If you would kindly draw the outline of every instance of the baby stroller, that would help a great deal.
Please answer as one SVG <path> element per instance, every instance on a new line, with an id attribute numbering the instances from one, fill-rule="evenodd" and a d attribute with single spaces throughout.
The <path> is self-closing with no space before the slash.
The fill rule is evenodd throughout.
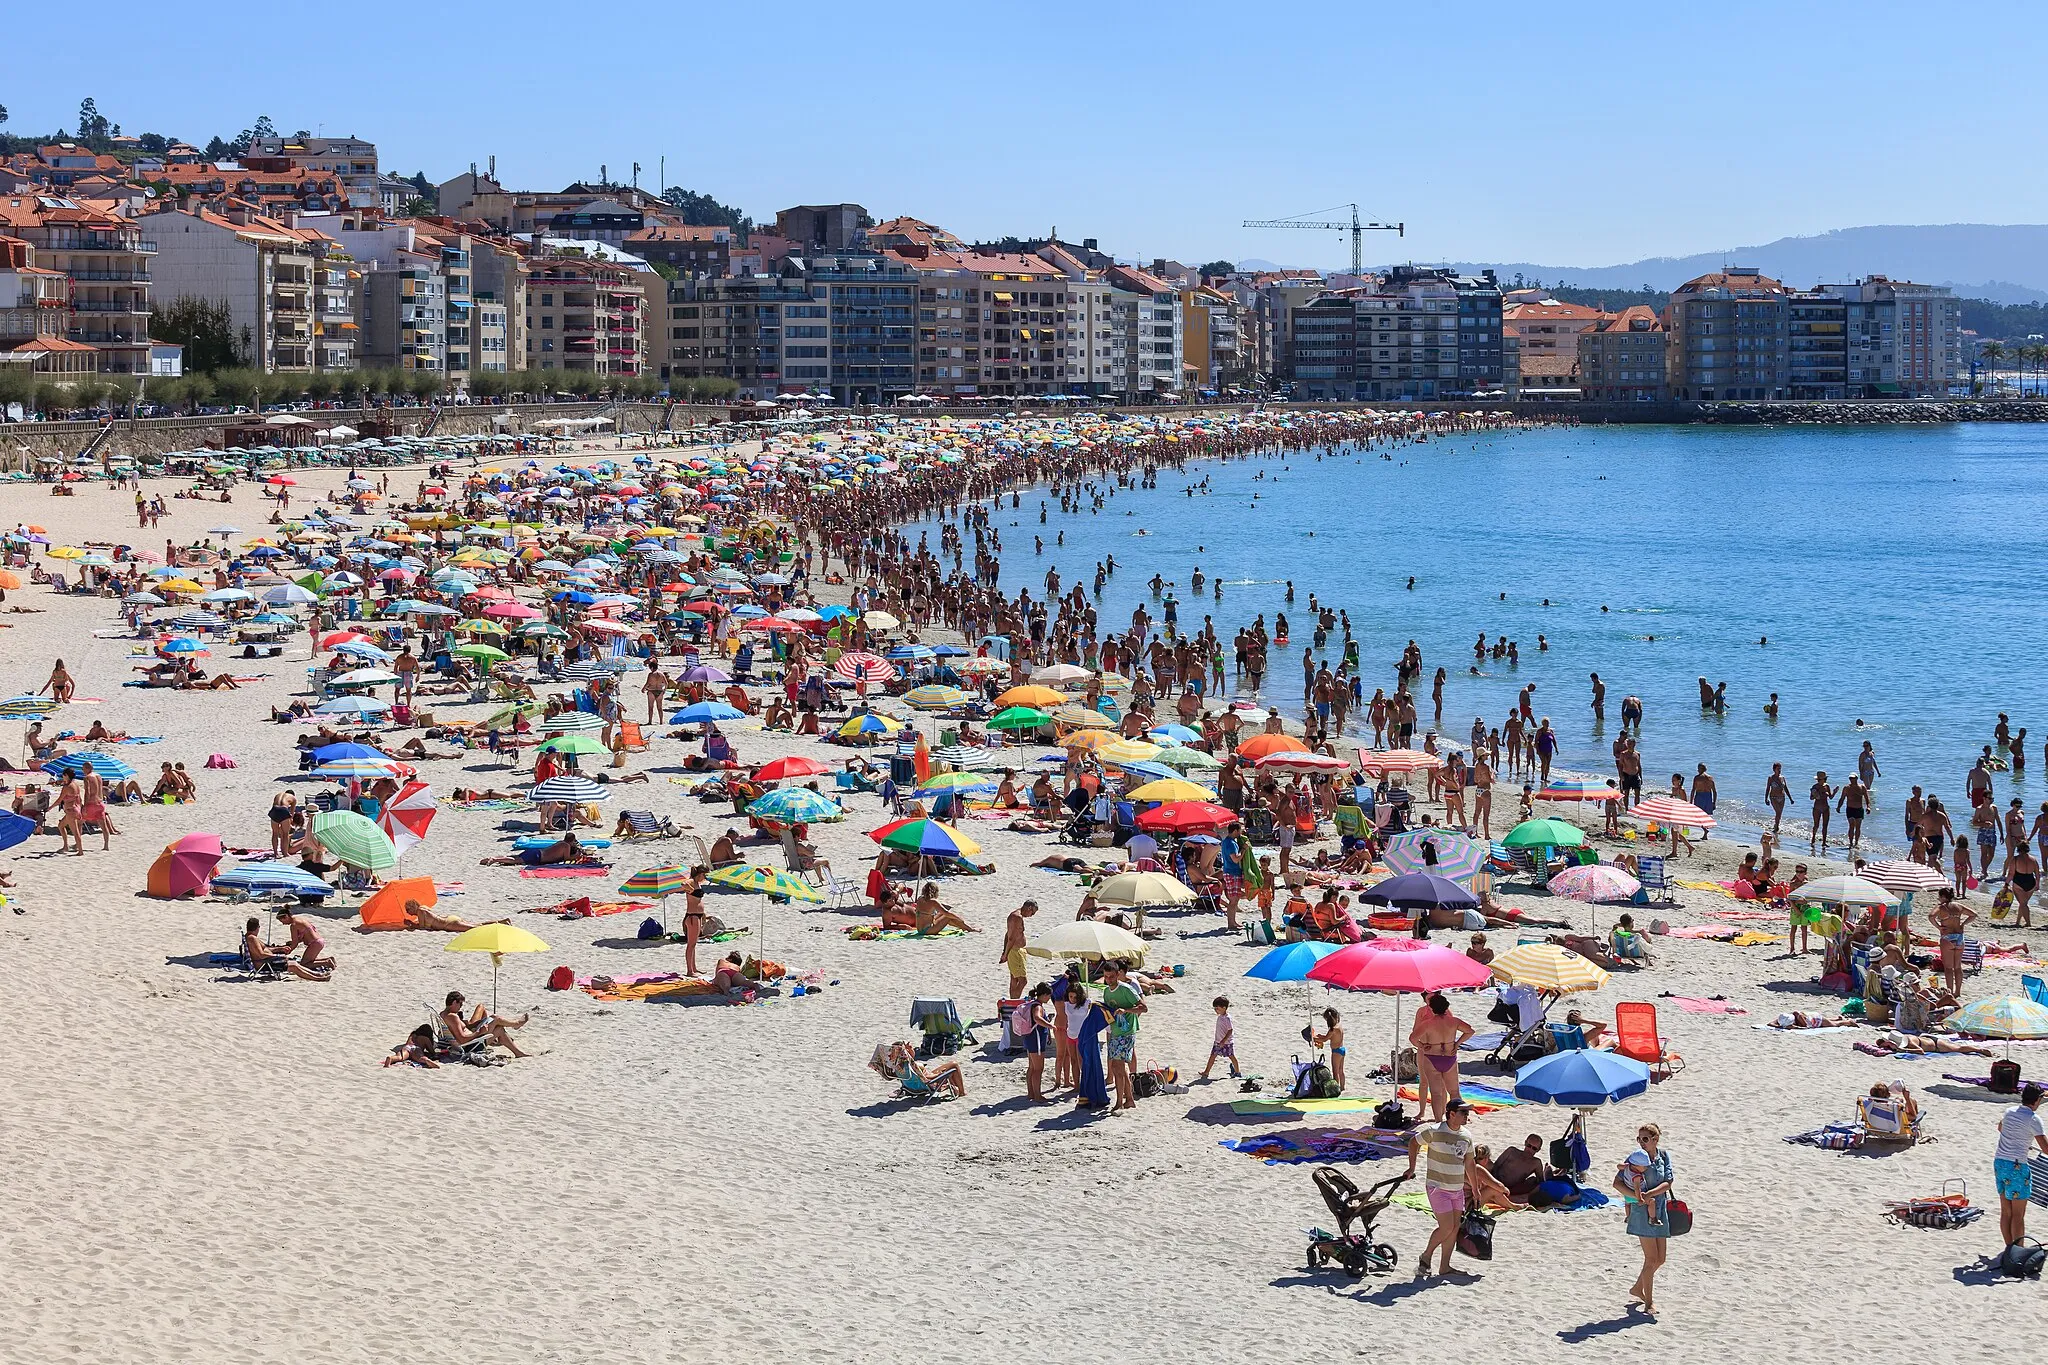
<path id="1" fill-rule="evenodd" d="M 1078 846 L 1089 846 L 1095 832 L 1099 826 L 1094 817 L 1092 803 L 1084 790 L 1077 787 L 1067 794 L 1064 803 L 1071 816 L 1060 834 L 1066 843 Z"/>
<path id="2" fill-rule="evenodd" d="M 1336 1235 L 1318 1228 L 1309 1230 L 1308 1267 L 1312 1271 L 1334 1263 L 1355 1279 L 1374 1273 L 1389 1273 L 1397 1267 L 1399 1253 L 1389 1244 L 1372 1242 L 1375 1220 L 1389 1205 L 1393 1189 L 1408 1178 L 1404 1173 L 1375 1184 L 1362 1193 L 1342 1172 L 1326 1165 L 1315 1170 L 1312 1179 L 1339 1224 Z"/>

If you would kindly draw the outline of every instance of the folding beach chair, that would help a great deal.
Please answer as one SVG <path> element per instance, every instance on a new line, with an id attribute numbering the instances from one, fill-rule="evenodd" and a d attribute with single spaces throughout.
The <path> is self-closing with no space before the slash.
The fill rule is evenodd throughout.
<path id="1" fill-rule="evenodd" d="M 1670 885 L 1666 871 L 1666 859 L 1659 855 L 1646 855 L 1638 858 L 1637 879 L 1642 889 L 1642 893 L 1636 904 L 1671 904 Z"/>
<path id="2" fill-rule="evenodd" d="M 2048 1007 L 2048 985 L 2041 978 L 2024 974 L 2021 979 L 2027 998 L 2034 1003 Z"/>
<path id="3" fill-rule="evenodd" d="M 1645 1063 L 1652 1068 L 1653 1079 L 1667 1078 L 1683 1069 L 1683 1057 L 1669 1049 L 1668 1041 L 1659 1036 L 1655 1005 L 1645 1002 L 1620 1002 L 1615 1007 L 1615 1051 L 1619 1054 Z"/>
<path id="4" fill-rule="evenodd" d="M 831 897 L 831 909 L 838 910 L 859 906 L 864 900 L 863 890 L 858 886 L 840 879 L 828 866 L 823 871 L 824 881 L 822 889 Z"/>
<path id="5" fill-rule="evenodd" d="M 1965 936 L 1960 957 L 1960 964 L 1964 970 L 1973 973 L 1982 972 L 1984 951 L 1982 941 Z"/>
<path id="6" fill-rule="evenodd" d="M 662 837 L 664 832 L 660 823 L 651 810 L 627 810 L 620 813 L 620 818 L 626 822 L 630 831 L 626 837 L 633 839 Z"/>
<path id="7" fill-rule="evenodd" d="M 644 736 L 640 723 L 622 720 L 618 725 L 625 749 L 630 752 L 645 751 L 648 747 L 648 742 Z"/>
<path id="8" fill-rule="evenodd" d="M 1882 1099 L 1867 1095 L 1857 1101 L 1858 1121 L 1861 1125 L 1865 1142 L 1907 1146 L 1917 1142 L 1921 1134 L 1917 1117 L 1909 1118 L 1903 1102 L 1894 1096 Z"/>

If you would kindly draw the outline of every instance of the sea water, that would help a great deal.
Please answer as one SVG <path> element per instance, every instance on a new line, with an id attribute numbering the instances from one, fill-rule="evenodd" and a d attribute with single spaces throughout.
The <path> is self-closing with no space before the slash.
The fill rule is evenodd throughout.
<path id="1" fill-rule="evenodd" d="M 1293 639 L 1271 653 L 1262 701 L 1300 714 L 1300 652 L 1313 635 L 1308 596 L 1348 611 L 1362 653 L 1366 692 L 1393 685 L 1395 661 L 1410 638 L 1423 650 L 1419 716 L 1427 727 L 1433 670 L 1449 669 L 1442 730 L 1461 742 L 1477 716 L 1498 727 L 1526 683 L 1562 741 L 1553 771 L 1609 774 L 1622 697 L 1642 697 L 1645 789 L 1656 792 L 1703 761 L 1715 776 L 1731 833 L 1758 818 L 1771 763 L 1782 762 L 1793 794 L 1787 813 L 1803 817 L 1816 770 L 1840 787 L 1868 738 L 1882 771 L 1869 838 L 1896 844 L 1905 794 L 1916 783 L 1943 797 L 1959 827 L 1968 808 L 1963 779 L 2002 711 L 2029 731 L 2030 763 L 2022 780 L 1998 775 L 1998 796 L 2048 801 L 2048 685 L 2042 674 L 2043 618 L 2035 600 L 2048 532 L 2048 430 L 2018 423 L 1912 427 L 1560 427 L 1197 464 L 1069 515 L 1040 488 L 1000 512 L 1004 589 L 1040 588 L 1050 566 L 1068 587 L 1113 553 L 1118 566 L 1097 604 L 1103 628 L 1124 629 L 1138 604 L 1161 614 L 1148 580 L 1156 573 L 1172 585 L 1183 631 L 1211 616 L 1226 646 L 1239 625 L 1285 611 Z M 1518 642 L 1519 666 L 1489 657 L 1473 676 L 1473 642 L 1480 632 Z M 1701 710 L 1697 679 L 1727 684 L 1725 712 Z M 1590 713 L 1590 673 L 1607 683 L 1605 725 Z M 1340 662 L 1341 630 L 1319 655 Z M 1208 579 L 1200 596 L 1188 587 L 1197 566 Z M 1763 713 L 1770 692 L 1780 694 L 1776 722 Z"/>

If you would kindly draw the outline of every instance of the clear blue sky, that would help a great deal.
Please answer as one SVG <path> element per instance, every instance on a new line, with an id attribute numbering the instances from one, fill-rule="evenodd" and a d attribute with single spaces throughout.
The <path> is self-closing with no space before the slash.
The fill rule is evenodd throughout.
<path id="1" fill-rule="evenodd" d="M 62 57 L 12 62 L 0 90 L 15 135 L 72 127 L 83 95 L 128 131 L 230 137 L 265 113 L 281 128 L 357 134 L 378 143 L 387 169 L 443 179 L 493 154 L 508 186 L 545 189 L 639 162 L 649 187 L 665 154 L 669 179 L 765 217 L 789 203 L 857 200 L 880 217 L 913 213 L 973 239 L 1011 233 L 1095 237 L 1119 255 L 1340 265 L 1346 248 L 1335 234 L 1247 230 L 1237 224 L 1357 200 L 1367 216 L 1407 222 L 1406 242 L 1368 240 L 1368 256 L 1601 265 L 1872 223 L 2048 222 L 2038 78 L 2048 46 L 2026 14 L 1889 3 L 1556 4 L 1364 5 L 1353 3 L 964 5 L 933 9 L 810 4 L 584 8 L 519 0 L 464 7 L 372 1 L 319 12 L 226 0 L 201 6 L 103 0 L 84 22 L 58 5 L 21 5 L 7 47 Z"/>

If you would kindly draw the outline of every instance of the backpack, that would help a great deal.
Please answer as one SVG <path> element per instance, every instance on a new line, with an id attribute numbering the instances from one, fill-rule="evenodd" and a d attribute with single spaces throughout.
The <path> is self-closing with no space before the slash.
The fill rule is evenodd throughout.
<path id="1" fill-rule="evenodd" d="M 657 940 L 663 937 L 665 932 L 663 925 L 657 918 L 649 917 L 643 920 L 637 931 L 636 938 L 641 941 Z"/>
<path id="2" fill-rule="evenodd" d="M 1011 1009 L 1009 1025 L 1011 1033 L 1014 1039 L 1021 1042 L 1032 1032 L 1030 1000 L 1020 1002 Z"/>
<path id="3" fill-rule="evenodd" d="M 2006 1247 L 1999 1257 L 1996 1268 L 2001 1275 L 2013 1278 L 2039 1278 L 2048 1260 L 2048 1249 L 2032 1239 L 2023 1238 Z"/>
<path id="4" fill-rule="evenodd" d="M 1293 1093 L 1294 1099 L 1334 1099 L 1341 1093 L 1327 1064 L 1320 1059 L 1305 1065 L 1296 1062 L 1296 1077 Z"/>
<path id="5" fill-rule="evenodd" d="M 563 991 L 572 989 L 575 983 L 574 973 L 570 967 L 563 965 L 554 968 L 547 978 L 546 989 L 553 991 Z"/>

